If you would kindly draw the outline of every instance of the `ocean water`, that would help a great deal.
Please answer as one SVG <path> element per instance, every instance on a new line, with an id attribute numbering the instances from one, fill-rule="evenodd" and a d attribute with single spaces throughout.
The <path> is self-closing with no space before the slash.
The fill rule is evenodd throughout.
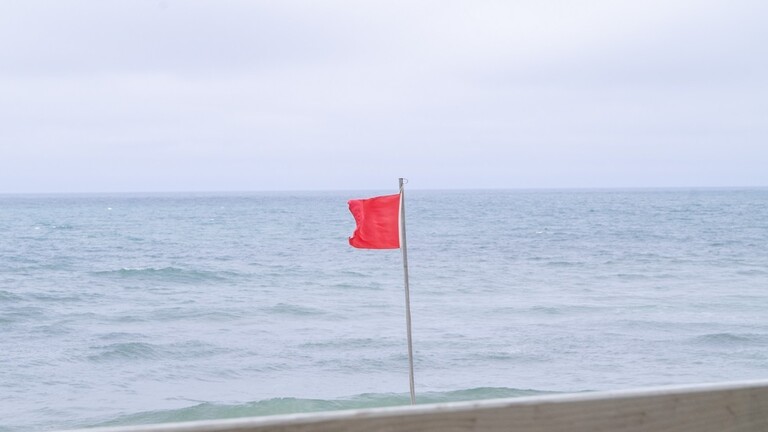
<path id="1" fill-rule="evenodd" d="M 401 255 L 399 250 L 356 250 L 346 243 L 355 225 L 345 201 L 394 191 L 212 194 L 0 195 L 0 431 L 8 432 L 235 417 L 408 403 L 408 371 Z M 406 202 L 417 399 L 429 402 L 768 378 L 768 189 L 661 189 L 643 190 L 406 191 Z"/>

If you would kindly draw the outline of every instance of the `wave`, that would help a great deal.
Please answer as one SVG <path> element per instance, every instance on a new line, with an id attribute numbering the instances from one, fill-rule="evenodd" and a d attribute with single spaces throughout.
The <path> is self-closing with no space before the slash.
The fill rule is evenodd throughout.
<path id="1" fill-rule="evenodd" d="M 37 301 L 57 303 L 72 302 L 78 302 L 88 298 L 97 297 L 97 294 L 89 294 L 81 293 L 48 291 L 46 292 L 29 293 L 29 298 Z"/>
<path id="2" fill-rule="evenodd" d="M 375 348 L 380 349 L 384 347 L 400 346 L 401 341 L 397 341 L 379 338 L 335 338 L 331 340 L 329 340 L 306 342 L 300 345 L 301 349 L 322 350 L 337 350 L 350 348 L 354 349 L 367 348 Z"/>
<path id="3" fill-rule="evenodd" d="M 328 313 L 323 310 L 316 308 L 283 303 L 279 303 L 271 307 L 266 308 L 270 313 L 282 315 L 307 316 L 311 316 L 324 315 Z"/>
<path id="4" fill-rule="evenodd" d="M 126 343 L 117 343 L 104 346 L 93 347 L 101 352 L 88 356 L 88 360 L 99 362 L 117 360 L 130 360 L 151 359 L 158 358 L 160 354 L 157 346 L 152 344 L 137 342 L 130 342 Z"/>
<path id="5" fill-rule="evenodd" d="M 188 341 L 188 342 L 160 345 L 141 342 L 121 342 L 98 346 L 91 347 L 95 352 L 87 357 L 89 361 L 100 363 L 102 362 L 125 361 L 154 360 L 164 358 L 169 358 L 174 359 L 183 358 L 187 359 L 205 357 L 222 352 L 221 348 L 199 341 Z"/>
<path id="6" fill-rule="evenodd" d="M 16 306 L 7 309 L 0 317 L 0 323 L 9 324 L 13 324 L 23 322 L 36 322 L 46 316 L 46 310 L 40 307 L 26 306 Z"/>
<path id="7" fill-rule="evenodd" d="M 0 301 L 4 302 L 17 302 L 22 300 L 22 297 L 19 296 L 9 291 L 4 290 L 0 290 Z"/>
<path id="8" fill-rule="evenodd" d="M 118 270 L 112 270 L 91 272 L 92 275 L 101 277 L 125 279 L 150 280 L 155 281 L 184 283 L 205 282 L 218 282 L 230 280 L 241 275 L 235 272 L 223 271 L 192 270 L 169 266 L 170 267 L 155 268 L 151 267 L 145 268 L 122 268 Z"/>
<path id="9" fill-rule="evenodd" d="M 737 271 L 736 274 L 743 276 L 763 276 L 767 274 L 768 274 L 768 272 L 764 270 L 755 268 L 753 269 L 746 269 Z"/>
<path id="10" fill-rule="evenodd" d="M 712 345 L 728 347 L 750 345 L 768 345 L 768 334 L 747 334 L 725 333 L 713 333 L 695 337 L 692 340 L 693 343 L 700 344 Z"/>
<path id="11" fill-rule="evenodd" d="M 314 412 L 409 405 L 410 401 L 408 394 L 380 393 L 369 393 L 341 399 L 327 399 L 275 398 L 235 405 L 219 404 L 206 402 L 180 409 L 160 410 L 136 413 L 122 416 L 111 420 L 89 426 L 89 427 L 118 426 L 233 418 Z M 417 394 L 417 402 L 421 404 L 505 398 L 550 394 L 554 392 L 533 390 L 490 387 L 478 388 L 444 392 L 430 392 Z"/>

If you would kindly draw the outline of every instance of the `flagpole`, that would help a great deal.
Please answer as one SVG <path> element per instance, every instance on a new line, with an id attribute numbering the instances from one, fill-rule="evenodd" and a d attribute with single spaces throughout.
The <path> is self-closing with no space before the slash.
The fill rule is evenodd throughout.
<path id="1" fill-rule="evenodd" d="M 405 216 L 404 189 L 404 179 L 399 177 L 400 208 L 399 221 L 400 244 L 403 258 L 404 277 L 405 297 L 406 315 L 407 337 L 409 364 L 410 399 L 412 404 L 416 404 L 414 377 L 414 370 L 411 323 L 409 284 L 409 277 L 408 270 L 406 237 Z"/>

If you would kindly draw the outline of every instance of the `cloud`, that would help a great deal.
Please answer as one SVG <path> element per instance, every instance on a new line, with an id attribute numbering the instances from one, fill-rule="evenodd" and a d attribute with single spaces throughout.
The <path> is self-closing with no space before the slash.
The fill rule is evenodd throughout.
<path id="1" fill-rule="evenodd" d="M 6 123 L 0 132 L 0 191 L 177 190 L 307 189 L 381 186 L 381 180 L 405 175 L 422 187 L 475 187 L 723 185 L 768 184 L 762 166 L 768 157 L 764 148 L 768 65 L 764 46 L 766 7 L 761 2 L 675 1 L 624 2 L 502 1 L 419 1 L 415 2 L 87 1 L 13 1 L 0 5 L 0 114 Z"/>

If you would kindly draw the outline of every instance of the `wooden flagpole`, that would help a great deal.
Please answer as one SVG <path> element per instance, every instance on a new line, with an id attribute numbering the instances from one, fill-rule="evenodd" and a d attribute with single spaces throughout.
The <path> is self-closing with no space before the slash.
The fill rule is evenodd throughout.
<path id="1" fill-rule="evenodd" d="M 403 258 L 404 276 L 406 316 L 407 336 L 409 364 L 410 398 L 412 404 L 416 403 L 415 393 L 413 355 L 411 323 L 409 284 L 406 237 L 405 216 L 404 189 L 404 179 L 399 177 L 400 206 L 399 221 L 399 226 L 400 244 Z"/>

